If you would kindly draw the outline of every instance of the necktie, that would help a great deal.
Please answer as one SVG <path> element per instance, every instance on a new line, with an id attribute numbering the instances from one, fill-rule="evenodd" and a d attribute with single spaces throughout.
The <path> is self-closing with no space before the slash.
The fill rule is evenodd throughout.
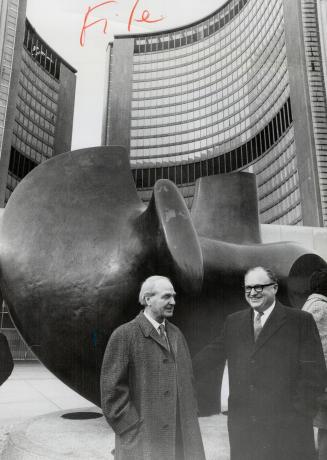
<path id="1" fill-rule="evenodd" d="M 262 329 L 261 317 L 263 314 L 264 313 L 256 310 L 254 320 L 254 341 L 256 342 L 257 339 Z"/>
<path id="2" fill-rule="evenodd" d="M 168 338 L 166 334 L 165 328 L 166 327 L 162 324 L 159 325 L 159 330 L 160 336 L 164 339 L 168 350 L 170 351 L 170 346 L 168 340 Z"/>

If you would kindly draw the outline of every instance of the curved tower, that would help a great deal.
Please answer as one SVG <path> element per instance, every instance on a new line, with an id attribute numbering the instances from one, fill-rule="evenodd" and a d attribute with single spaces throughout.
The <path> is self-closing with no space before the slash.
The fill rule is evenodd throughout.
<path id="1" fill-rule="evenodd" d="M 10 195 L 20 180 L 30 171 L 41 162 L 59 153 L 70 150 L 71 144 L 76 78 L 76 70 L 69 64 L 44 41 L 26 18 L 26 0 L 5 0 L 0 9 L 1 15 L 3 38 L 1 53 L 0 118 L 0 207 L 7 203 Z"/>
<path id="2" fill-rule="evenodd" d="M 103 126 L 103 144 L 123 144 L 130 152 L 130 161 L 137 187 L 143 199 L 147 200 L 152 186 L 158 178 L 169 178 L 179 186 L 188 204 L 192 202 L 195 180 L 201 176 L 226 173 L 241 170 L 254 172 L 257 176 L 260 218 L 262 223 L 318 225 L 327 225 L 327 148 L 326 97 L 320 43 L 317 4 L 314 0 L 231 0 L 208 17 L 183 27 L 157 33 L 116 36 L 108 48 L 108 76 L 107 101 Z"/>

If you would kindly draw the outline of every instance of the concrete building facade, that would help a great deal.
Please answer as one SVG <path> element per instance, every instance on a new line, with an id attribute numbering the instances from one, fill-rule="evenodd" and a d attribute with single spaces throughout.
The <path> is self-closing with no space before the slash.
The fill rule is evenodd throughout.
<path id="1" fill-rule="evenodd" d="M 20 180 L 37 165 L 57 154 L 70 150 L 71 144 L 76 80 L 76 70 L 70 65 L 44 41 L 26 18 L 26 0 L 5 0 L 1 3 L 0 20 L 0 56 L 1 60 L 0 115 L 0 206 L 4 206 Z"/>
<path id="2" fill-rule="evenodd" d="M 203 19 L 183 27 L 151 34 L 118 35 L 108 47 L 106 102 L 104 113 L 102 144 L 123 145 L 130 151 L 131 166 L 137 187 L 142 198 L 148 201 L 154 182 L 160 178 L 169 178 L 179 186 L 188 204 L 192 203 L 195 181 L 198 177 L 215 174 L 224 174 L 241 170 L 253 172 L 257 175 L 260 219 L 262 223 L 320 226 L 327 226 L 327 114 L 325 80 L 325 45 L 321 39 L 325 35 L 323 13 L 326 9 L 326 1 L 317 0 L 229 0 L 219 9 Z"/>

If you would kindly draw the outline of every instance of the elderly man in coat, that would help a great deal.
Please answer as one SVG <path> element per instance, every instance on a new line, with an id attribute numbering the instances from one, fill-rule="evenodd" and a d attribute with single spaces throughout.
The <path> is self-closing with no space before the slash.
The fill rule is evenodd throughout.
<path id="1" fill-rule="evenodd" d="M 245 297 L 250 307 L 228 316 L 221 335 L 196 355 L 193 362 L 195 375 L 199 380 L 211 366 L 220 367 L 226 359 L 228 363 L 230 392 L 229 397 L 228 426 L 231 452 L 231 460 L 315 460 L 315 454 L 312 421 L 317 409 L 317 398 L 324 389 L 326 376 L 325 363 L 318 331 L 312 316 L 305 312 L 283 306 L 276 298 L 277 287 L 277 279 L 270 270 L 260 267 L 255 267 L 246 273 L 244 283 Z"/>
<path id="2" fill-rule="evenodd" d="M 169 279 L 159 276 L 149 277 L 143 284 L 139 296 L 139 301 L 145 308 L 134 320 L 121 326 L 115 330 L 110 339 L 104 356 L 101 375 L 101 389 L 103 413 L 116 434 L 115 453 L 115 460 L 201 460 L 205 459 L 197 415 L 197 404 L 194 396 L 192 366 L 187 344 L 180 330 L 166 319 L 173 315 L 175 304 L 175 291 Z"/>

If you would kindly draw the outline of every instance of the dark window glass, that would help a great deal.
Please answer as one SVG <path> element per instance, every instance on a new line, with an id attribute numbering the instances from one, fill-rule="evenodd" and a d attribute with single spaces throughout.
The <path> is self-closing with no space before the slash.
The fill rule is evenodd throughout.
<path id="1" fill-rule="evenodd" d="M 153 187 L 153 186 L 155 183 L 155 168 L 150 168 L 149 173 L 150 171 L 150 182 L 149 186 L 152 187 Z"/>
<path id="2" fill-rule="evenodd" d="M 226 173 L 227 173 L 231 172 L 231 156 L 230 152 L 228 152 L 224 155 L 225 157 L 225 165 Z"/>
<path id="3" fill-rule="evenodd" d="M 273 127 L 273 131 L 274 141 L 275 143 L 278 138 L 277 127 L 276 116 L 272 121 Z"/>
<path id="4" fill-rule="evenodd" d="M 285 113 L 284 106 L 281 111 L 281 120 L 282 132 L 285 132 L 286 128 L 285 117 Z"/>
<path id="5" fill-rule="evenodd" d="M 157 169 L 156 167 L 156 180 L 162 179 L 163 175 L 162 168 L 158 167 Z"/>
<path id="6" fill-rule="evenodd" d="M 182 165 L 177 165 L 176 168 L 176 184 L 181 184 L 182 182 Z"/>
<path id="7" fill-rule="evenodd" d="M 248 141 L 246 145 L 248 161 L 248 163 L 251 163 L 253 161 L 253 157 L 252 150 L 251 141 Z"/>
<path id="8" fill-rule="evenodd" d="M 241 147 L 240 147 L 236 149 L 236 168 L 233 169 L 236 169 L 241 168 L 243 164 L 242 161 L 242 151 Z"/>
<path id="9" fill-rule="evenodd" d="M 37 166 L 37 163 L 30 159 L 26 157 L 22 154 L 12 147 L 11 152 L 9 164 L 9 171 L 19 179 L 22 179 L 31 171 Z"/>
<path id="10" fill-rule="evenodd" d="M 149 182 L 150 184 L 149 177 L 149 169 L 143 169 L 143 187 L 147 188 L 148 186 L 149 188 Z"/>
<path id="11" fill-rule="evenodd" d="M 163 167 L 163 177 L 164 179 L 168 179 L 168 167 Z"/>
<path id="12" fill-rule="evenodd" d="M 200 176 L 201 178 L 200 162 L 196 162 L 195 164 L 194 162 L 195 172 L 195 180 L 199 178 Z"/>
<path id="13" fill-rule="evenodd" d="M 272 122 L 270 122 L 268 126 L 269 131 L 269 135 L 270 145 L 271 147 L 274 143 L 273 132 Z"/>
<path id="14" fill-rule="evenodd" d="M 218 157 L 215 157 L 213 160 L 213 162 L 214 174 L 218 174 L 219 172 L 219 162 Z"/>
<path id="15" fill-rule="evenodd" d="M 225 157 L 224 155 L 220 155 L 219 158 L 219 173 L 225 173 L 226 171 L 225 161 Z"/>
<path id="16" fill-rule="evenodd" d="M 183 183 L 194 182 L 194 165 L 193 163 L 191 164 L 186 164 L 182 165 L 182 181 Z"/>
<path id="17" fill-rule="evenodd" d="M 256 137 L 256 148 L 257 156 L 260 156 L 262 152 L 261 149 L 260 134 L 260 132 Z"/>
<path id="18" fill-rule="evenodd" d="M 207 160 L 203 160 L 202 162 L 201 160 L 201 172 L 200 170 L 201 177 L 206 176 L 208 175 L 207 164 Z"/>
<path id="19" fill-rule="evenodd" d="M 209 176 L 214 174 L 214 162 L 212 158 L 207 160 L 208 174 Z"/>
<path id="20" fill-rule="evenodd" d="M 256 142 L 254 137 L 251 141 L 251 146 L 252 158 L 255 159 L 257 158 L 256 146 Z"/>
<path id="21" fill-rule="evenodd" d="M 169 180 L 170 180 L 175 183 L 176 181 L 176 177 L 175 166 L 171 166 L 170 168 L 169 166 Z"/>
<path id="22" fill-rule="evenodd" d="M 290 99 L 288 99 L 287 104 L 288 105 L 289 117 L 290 122 L 291 124 L 293 120 L 292 115 L 291 103 Z"/>
<path id="23" fill-rule="evenodd" d="M 241 148 L 242 164 L 242 166 L 247 164 L 248 162 L 247 157 L 246 144 L 243 144 Z"/>
<path id="24" fill-rule="evenodd" d="M 135 170 L 136 172 L 136 187 L 138 188 L 142 188 L 143 184 L 142 183 L 142 170 Z"/>
<path id="25" fill-rule="evenodd" d="M 236 149 L 232 150 L 230 154 L 231 162 L 231 170 L 235 170 L 237 167 L 236 150 L 234 150 Z"/>

